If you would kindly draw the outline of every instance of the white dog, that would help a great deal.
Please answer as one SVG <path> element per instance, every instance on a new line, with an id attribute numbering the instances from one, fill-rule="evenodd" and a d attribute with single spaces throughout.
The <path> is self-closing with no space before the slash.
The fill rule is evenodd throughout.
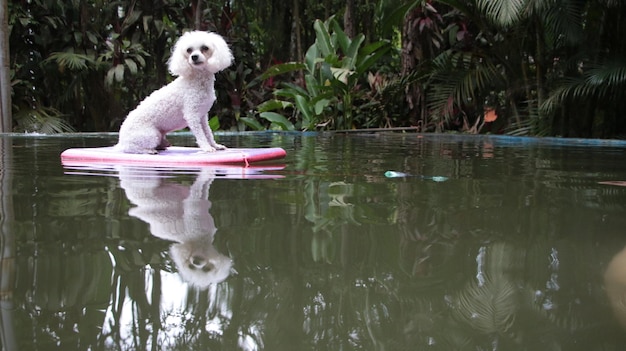
<path id="1" fill-rule="evenodd" d="M 154 92 L 141 102 L 135 110 L 131 111 L 121 126 L 119 133 L 119 139 L 116 149 L 128 153 L 156 154 L 158 150 L 163 150 L 170 145 L 165 136 L 169 132 L 188 127 L 194 135 L 198 145 L 205 153 L 227 148 L 216 143 L 208 123 L 208 113 L 216 98 L 214 88 L 215 74 L 231 65 L 233 58 L 227 43 L 218 34 L 200 31 L 187 32 L 180 37 L 174 47 L 168 66 L 172 75 L 178 76 L 173 82 Z"/>

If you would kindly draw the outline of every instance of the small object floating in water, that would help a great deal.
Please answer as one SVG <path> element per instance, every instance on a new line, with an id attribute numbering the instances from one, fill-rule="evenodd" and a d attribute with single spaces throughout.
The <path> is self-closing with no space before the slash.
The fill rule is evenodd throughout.
<path id="1" fill-rule="evenodd" d="M 417 177 L 426 180 L 431 180 L 437 182 L 443 182 L 448 180 L 448 178 L 444 176 L 433 176 L 413 175 L 402 172 L 389 170 L 384 173 L 385 177 L 390 178 L 412 177 Z"/>
<path id="2" fill-rule="evenodd" d="M 406 173 L 395 171 L 393 171 L 389 170 L 391 171 L 386 171 L 384 175 L 388 178 L 392 178 L 405 177 L 410 176 Z"/>

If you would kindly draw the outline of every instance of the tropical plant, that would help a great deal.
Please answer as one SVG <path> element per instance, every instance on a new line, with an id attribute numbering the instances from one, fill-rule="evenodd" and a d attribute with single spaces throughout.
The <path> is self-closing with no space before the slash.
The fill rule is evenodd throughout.
<path id="1" fill-rule="evenodd" d="M 625 90 L 626 84 L 626 65 L 621 60 L 611 62 L 599 62 L 586 64 L 582 74 L 572 77 L 563 78 L 555 89 L 551 91 L 540 107 L 540 112 L 547 116 L 553 116 L 556 120 L 562 111 L 576 115 L 576 109 L 582 109 L 583 112 L 591 110 L 596 116 L 602 116 L 602 125 L 596 126 L 597 132 L 601 137 L 609 134 L 611 129 L 620 123 L 621 117 L 610 111 L 625 111 L 622 103 L 626 98 Z M 594 129 L 592 124 L 587 130 L 593 133 Z"/>
<path id="2" fill-rule="evenodd" d="M 89 0 L 83 1 L 23 0 L 8 3 L 12 91 L 14 115 L 31 109 L 46 108 L 42 116 L 59 111 L 56 116 L 79 130 L 115 131 L 123 116 L 144 97 L 169 79 L 165 64 L 171 44 L 182 31 L 192 28 L 216 31 L 228 38 L 236 58 L 236 65 L 220 75 L 215 88 L 219 96 L 213 112 L 220 116 L 220 125 L 226 129 L 346 129 L 358 127 L 417 126 L 423 131 L 505 132 L 515 134 L 611 137 L 626 132 L 626 105 L 621 93 L 626 76 L 623 64 L 626 48 L 619 34 L 625 29 L 626 5 L 616 0 L 403 0 L 399 1 L 381 0 L 326 0 L 322 3 L 299 2 L 245 1 L 225 4 L 218 1 L 168 1 L 160 5 L 148 0 L 105 2 Z M 314 18 L 330 18 L 332 14 L 343 14 L 343 23 L 338 17 L 322 23 Z M 373 65 L 366 70 L 358 60 L 374 60 Z"/>
<path id="3" fill-rule="evenodd" d="M 622 125 L 618 110 L 623 112 L 621 88 L 626 77 L 622 58 L 626 51 L 618 39 L 607 31 L 619 31 L 617 23 L 626 15 L 622 3 L 611 1 L 581 1 L 477 0 L 471 1 L 441 0 L 454 10 L 445 12 L 447 45 L 437 57 L 418 68 L 429 77 L 427 97 L 430 122 L 445 122 L 444 128 L 458 128 L 465 131 L 478 132 L 486 123 L 487 112 L 492 112 L 491 118 L 498 118 L 489 128 L 493 131 L 505 130 L 512 134 L 548 135 L 607 136 L 611 128 Z M 602 22 L 611 26 L 590 25 Z"/>
<path id="4" fill-rule="evenodd" d="M 516 33 L 501 33 L 498 27 L 489 22 L 483 11 L 484 7 L 490 8 L 494 4 L 480 2 L 440 1 L 439 3 L 421 2 L 420 6 L 412 10 L 411 23 L 405 24 L 405 29 L 417 28 L 422 39 L 404 44 L 413 48 L 419 60 L 414 66 L 403 67 L 404 74 L 418 72 L 417 87 L 410 90 L 407 99 L 412 109 L 421 108 L 419 119 L 421 130 L 426 131 L 460 130 L 466 132 L 479 133 L 487 121 L 492 122 L 498 115 L 504 115 L 498 122 L 506 121 L 515 109 L 507 109 L 511 99 L 517 95 L 521 85 L 515 82 L 520 75 L 516 70 L 520 66 L 518 57 L 508 57 L 507 50 L 518 44 L 519 40 L 505 40 L 507 36 L 515 38 Z M 417 36 L 417 33 L 406 32 L 407 36 Z M 490 111 L 489 119 L 484 117 Z"/>
<path id="5" fill-rule="evenodd" d="M 104 62 L 111 61 L 112 63 L 108 71 L 107 70 L 105 81 L 107 86 L 111 86 L 115 83 L 119 83 L 123 81 L 125 72 L 127 71 L 132 75 L 136 74 L 146 65 L 145 58 L 148 54 L 142 47 L 141 43 L 134 43 L 128 40 L 120 40 L 120 46 L 118 49 L 112 41 L 107 41 L 106 45 L 109 50 L 100 55 L 98 61 Z M 116 59 L 117 52 L 124 52 L 123 57 Z"/>
<path id="6" fill-rule="evenodd" d="M 301 84 L 284 83 L 282 88 L 274 92 L 275 98 L 256 107 L 260 117 L 269 120 L 272 124 L 291 129 L 291 122 L 282 118 L 276 111 L 293 109 L 295 113 L 295 127 L 305 130 L 312 130 L 332 126 L 336 129 L 352 129 L 355 125 L 354 104 L 357 99 L 365 95 L 365 91 L 359 88 L 359 84 L 366 76 L 368 72 L 391 47 L 387 41 L 381 41 L 365 44 L 365 36 L 360 34 L 350 39 L 332 16 L 325 23 L 317 19 L 314 24 L 316 39 L 307 51 L 304 62 L 292 62 L 275 65 L 269 68 L 260 78 L 264 79 L 296 71 L 303 71 Z M 253 121 L 247 121 L 254 127 Z"/>
<path id="7" fill-rule="evenodd" d="M 49 107 L 38 106 L 34 108 L 25 107 L 14 111 L 13 117 L 16 123 L 14 130 L 16 132 L 27 133 L 50 134 L 69 132 L 74 132 L 75 130 L 64 118 L 63 114 L 59 111 Z"/>

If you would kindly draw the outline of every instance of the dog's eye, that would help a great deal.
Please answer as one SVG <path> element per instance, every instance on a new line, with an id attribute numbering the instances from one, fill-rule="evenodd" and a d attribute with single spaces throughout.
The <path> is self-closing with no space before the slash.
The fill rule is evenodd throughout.
<path id="1" fill-rule="evenodd" d="M 202 52 L 206 52 L 210 50 L 209 49 L 207 46 L 202 46 L 201 49 Z"/>
<path id="2" fill-rule="evenodd" d="M 189 48 L 185 51 L 189 54 L 191 54 L 193 51 L 193 49 L 191 48 Z"/>

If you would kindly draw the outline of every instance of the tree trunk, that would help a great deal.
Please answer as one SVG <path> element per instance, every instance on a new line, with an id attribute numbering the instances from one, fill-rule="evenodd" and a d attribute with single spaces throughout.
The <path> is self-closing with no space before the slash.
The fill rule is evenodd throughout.
<path id="1" fill-rule="evenodd" d="M 11 112 L 12 108 L 11 95 L 10 66 L 9 45 L 8 7 L 8 3 L 7 0 L 2 0 L 2 4 L 0 6 L 0 120 L 0 132 L 12 132 L 12 116 Z"/>
<path id="2" fill-rule="evenodd" d="M 537 111 L 545 99 L 544 95 L 544 79 L 545 75 L 544 54 L 544 46 L 545 46 L 542 35 L 543 31 L 543 27 L 538 18 L 536 21 L 536 50 L 534 59 L 535 63 L 536 72 L 537 102 Z"/>
<path id="3" fill-rule="evenodd" d="M 304 55 L 302 50 L 301 27 L 300 8 L 299 4 L 300 0 L 293 0 L 292 27 L 292 52 L 290 60 L 292 61 L 299 62 L 304 60 Z"/>
<path id="4" fill-rule="evenodd" d="M 404 19 L 402 30 L 402 39 L 401 60 L 402 68 L 401 75 L 405 77 L 413 72 L 416 68 L 419 62 L 423 57 L 423 51 L 417 30 L 417 23 L 420 13 L 420 7 L 416 7 L 408 12 Z M 406 86 L 406 99 L 409 109 L 409 123 L 414 124 L 419 122 L 422 96 L 418 81 Z M 421 116 L 421 128 L 424 128 L 426 123 L 425 116 Z"/>
<path id="5" fill-rule="evenodd" d="M 329 0 L 324 0 L 324 6 L 323 4 L 324 12 L 324 20 L 328 19 L 330 17 L 331 1 Z"/>
<path id="6" fill-rule="evenodd" d="M 202 30 L 202 21 L 203 15 L 202 4 L 202 0 L 197 0 L 195 1 L 196 5 L 194 15 L 194 29 L 197 30 Z"/>
<path id="7" fill-rule="evenodd" d="M 355 31 L 354 8 L 355 7 L 354 0 L 346 0 L 346 6 L 344 14 L 344 31 L 349 38 L 354 38 L 356 34 Z"/>

